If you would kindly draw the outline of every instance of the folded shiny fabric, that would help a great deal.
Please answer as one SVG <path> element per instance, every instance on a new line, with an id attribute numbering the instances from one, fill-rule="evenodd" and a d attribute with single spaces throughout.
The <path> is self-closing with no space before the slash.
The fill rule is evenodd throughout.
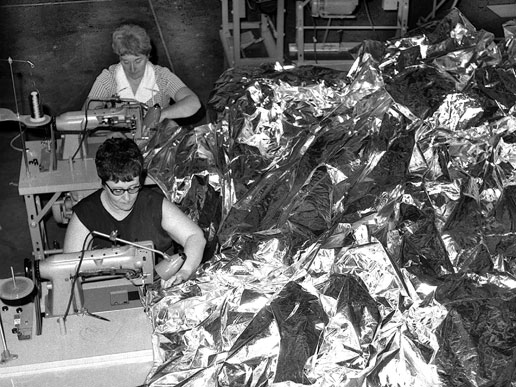
<path id="1" fill-rule="evenodd" d="M 145 147 L 147 168 L 164 192 L 204 229 L 208 242 L 206 260 L 194 279 L 174 288 L 147 287 L 141 297 L 153 326 L 155 365 L 147 379 L 148 386 L 441 386 L 516 386 L 515 276 L 516 272 L 516 116 L 516 89 L 514 23 L 505 24 L 506 38 L 497 43 L 491 33 L 479 31 L 456 9 L 438 23 L 424 26 L 402 38 L 386 42 L 365 41 L 351 70 L 346 73 L 319 67 L 275 68 L 271 66 L 228 69 L 218 80 L 209 102 L 213 122 L 190 130 L 164 127 Z"/>

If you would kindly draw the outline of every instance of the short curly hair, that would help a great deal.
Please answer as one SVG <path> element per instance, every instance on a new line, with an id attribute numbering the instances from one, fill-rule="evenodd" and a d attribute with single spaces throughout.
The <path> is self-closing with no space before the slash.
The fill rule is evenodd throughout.
<path id="1" fill-rule="evenodd" d="M 144 158 L 138 146 L 133 140 L 126 138 L 109 138 L 102 143 L 98 149 L 96 154 L 95 161 L 97 173 L 104 185 L 107 181 L 120 182 L 118 181 L 127 182 L 132 180 L 136 177 L 139 177 L 140 183 L 143 184 L 146 172 L 144 166 Z"/>
<path id="2" fill-rule="evenodd" d="M 112 46 L 114 53 L 119 56 L 128 55 L 150 55 L 152 47 L 150 38 L 146 31 L 143 27 L 133 24 L 123 24 L 112 33 Z"/>

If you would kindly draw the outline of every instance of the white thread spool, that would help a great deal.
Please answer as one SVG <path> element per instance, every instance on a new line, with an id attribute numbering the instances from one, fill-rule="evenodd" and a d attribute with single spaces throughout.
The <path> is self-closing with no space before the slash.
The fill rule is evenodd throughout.
<path id="1" fill-rule="evenodd" d="M 44 114 L 42 114 L 41 110 L 39 94 L 37 91 L 33 91 L 30 93 L 31 111 L 31 116 L 30 120 L 34 122 L 41 122 L 45 120 L 45 118 Z"/>

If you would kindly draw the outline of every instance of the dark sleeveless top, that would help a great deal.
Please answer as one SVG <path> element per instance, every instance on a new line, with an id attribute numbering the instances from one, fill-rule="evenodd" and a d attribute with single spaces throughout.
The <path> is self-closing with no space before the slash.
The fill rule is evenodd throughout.
<path id="1" fill-rule="evenodd" d="M 101 189 L 84 198 L 77 204 L 73 208 L 76 215 L 89 231 L 97 231 L 108 235 L 115 230 L 117 231 L 117 237 L 133 242 L 153 240 L 155 249 L 169 253 L 173 253 L 173 248 L 174 242 L 165 230 L 161 227 L 162 215 L 162 205 L 164 198 L 163 194 L 145 186 L 139 193 L 133 208 L 127 217 L 120 221 L 114 218 L 102 205 L 100 197 L 103 190 Z M 112 247 L 113 243 L 108 239 L 96 236 L 94 239 L 92 249 Z M 170 252 L 166 251 L 171 248 Z"/>

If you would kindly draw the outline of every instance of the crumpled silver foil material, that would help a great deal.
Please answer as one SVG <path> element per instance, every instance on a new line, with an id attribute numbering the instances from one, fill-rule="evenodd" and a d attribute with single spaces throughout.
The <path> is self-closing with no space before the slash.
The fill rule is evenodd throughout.
<path id="1" fill-rule="evenodd" d="M 204 229 L 208 242 L 206 259 L 195 278 L 181 285 L 163 290 L 158 283 L 142 292 L 142 301 L 153 326 L 155 364 L 146 381 L 147 386 L 344 386 L 355 387 L 402 386 L 516 386 L 516 73 L 515 22 L 504 24 L 505 39 L 497 43 L 491 33 L 478 30 L 456 9 L 439 22 L 424 26 L 402 38 L 386 42 L 364 42 L 349 73 L 311 66 L 288 69 L 269 66 L 229 69 L 218 79 L 210 100 L 211 123 L 192 129 L 164 126 L 145 148 L 148 171 L 165 193 Z"/>

